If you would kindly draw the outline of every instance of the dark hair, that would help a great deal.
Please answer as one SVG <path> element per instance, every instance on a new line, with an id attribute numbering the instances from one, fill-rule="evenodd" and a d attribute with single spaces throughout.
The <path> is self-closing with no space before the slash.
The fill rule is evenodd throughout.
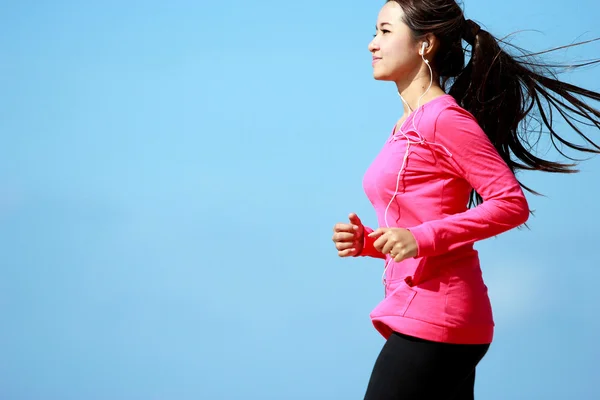
<path id="1" fill-rule="evenodd" d="M 543 134 L 547 133 L 552 144 L 557 151 L 571 161 L 579 161 L 565 154 L 558 144 L 585 153 L 600 154 L 600 146 L 586 136 L 576 124 L 600 128 L 600 111 L 591 107 L 577 96 L 600 101 L 600 93 L 559 81 L 556 76 L 561 68 L 570 69 L 600 63 L 600 58 L 575 65 L 552 65 L 535 61 L 535 56 L 569 46 L 565 46 L 535 54 L 499 40 L 470 20 L 466 20 L 462 10 L 455 0 L 388 0 L 398 2 L 404 13 L 404 22 L 412 31 L 416 40 L 433 33 L 440 44 L 431 64 L 439 77 L 442 88 L 475 117 L 513 173 L 519 170 L 534 170 L 558 173 L 576 173 L 575 164 L 549 161 L 538 157 L 531 152 Z M 553 126 L 554 109 L 583 140 L 585 144 L 577 144 L 564 138 L 556 132 Z M 521 55 L 513 57 L 500 47 L 500 43 L 504 43 L 519 51 Z M 484 200 L 473 190 L 469 206 L 480 204 Z M 463 48 L 462 39 L 472 47 L 469 53 Z M 522 188 L 532 193 L 539 194 L 521 183 Z M 466 52 L 472 56 L 465 67 Z M 538 134 L 533 139 L 530 134 Z"/>

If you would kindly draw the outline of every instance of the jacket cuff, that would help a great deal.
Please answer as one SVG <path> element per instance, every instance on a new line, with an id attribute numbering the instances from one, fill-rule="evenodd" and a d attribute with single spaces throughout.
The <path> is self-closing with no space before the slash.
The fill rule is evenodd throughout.
<path id="1" fill-rule="evenodd" d="M 423 224 L 411 228 L 407 228 L 411 233 L 415 239 L 417 244 L 417 254 L 414 258 L 419 258 L 429 256 L 435 254 L 435 246 L 434 235 L 429 226 Z"/>
<path id="2" fill-rule="evenodd" d="M 386 258 L 383 254 L 376 250 L 374 246 L 375 239 L 367 236 L 375 230 L 368 227 L 364 226 L 363 233 L 363 244 L 362 249 L 359 253 L 354 256 L 357 257 L 365 257 Z"/>

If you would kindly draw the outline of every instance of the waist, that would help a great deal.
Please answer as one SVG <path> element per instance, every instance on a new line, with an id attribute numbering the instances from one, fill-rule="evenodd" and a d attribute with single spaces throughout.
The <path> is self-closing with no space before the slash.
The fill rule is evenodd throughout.
<path id="1" fill-rule="evenodd" d="M 430 280 L 435 280 L 450 275 L 463 275 L 466 271 L 471 271 L 478 275 L 481 271 L 478 251 L 473 248 L 473 245 L 468 245 L 440 255 L 428 257 L 416 258 L 408 259 L 398 263 L 386 257 L 386 263 L 389 262 L 388 271 L 386 278 L 390 280 L 408 280 L 412 285 L 417 285 Z"/>

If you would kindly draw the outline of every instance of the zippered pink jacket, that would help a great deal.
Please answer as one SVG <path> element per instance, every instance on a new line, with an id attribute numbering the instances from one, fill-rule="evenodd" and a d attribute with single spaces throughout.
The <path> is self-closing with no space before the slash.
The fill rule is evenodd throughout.
<path id="1" fill-rule="evenodd" d="M 373 229 L 366 227 L 363 251 L 358 255 L 385 258 L 385 297 L 370 314 L 376 329 L 386 338 L 394 331 L 433 341 L 466 344 L 486 344 L 492 342 L 494 327 L 493 316 L 487 288 L 482 278 L 478 254 L 473 246 L 474 242 L 494 236 L 525 223 L 529 215 L 528 204 L 521 188 L 515 177 L 472 115 L 458 105 L 451 95 L 444 95 L 430 101 L 417 109 L 405 120 L 400 129 L 395 129 L 365 174 L 363 182 L 364 189 L 377 214 L 379 226 L 407 228 L 413 234 L 418 245 L 418 256 L 398 263 L 378 252 L 373 246 L 374 239 L 367 237 Z M 483 204 L 471 209 L 466 208 L 472 187 L 484 198 Z"/>

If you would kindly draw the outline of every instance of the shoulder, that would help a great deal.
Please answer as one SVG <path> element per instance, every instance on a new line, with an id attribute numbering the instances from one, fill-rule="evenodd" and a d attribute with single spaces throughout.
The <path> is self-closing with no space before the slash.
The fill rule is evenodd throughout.
<path id="1" fill-rule="evenodd" d="M 474 116 L 468 111 L 459 105 L 453 97 L 447 95 L 439 104 L 437 108 L 434 126 L 436 140 L 440 140 L 446 142 L 462 143 L 477 142 L 489 142 L 489 138 L 482 129 Z"/>
<path id="2" fill-rule="evenodd" d="M 452 127 L 458 127 L 462 125 L 472 126 L 474 124 L 479 126 L 474 116 L 468 111 L 459 105 L 454 98 L 449 95 L 445 97 L 439 102 L 436 111 L 436 125 L 444 126 L 444 124 L 451 124 Z"/>

